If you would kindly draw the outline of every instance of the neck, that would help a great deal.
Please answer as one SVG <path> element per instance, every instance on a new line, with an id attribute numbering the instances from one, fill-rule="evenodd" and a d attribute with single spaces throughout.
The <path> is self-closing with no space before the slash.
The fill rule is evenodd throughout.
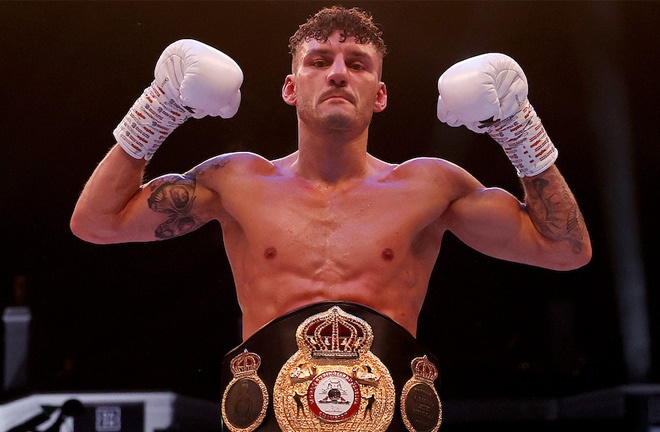
<path id="1" fill-rule="evenodd" d="M 332 132 L 311 130 L 299 127 L 299 147 L 297 158 L 293 163 L 292 167 L 298 175 L 309 180 L 317 181 L 328 184 L 336 184 L 349 180 L 362 177 L 368 172 L 368 160 L 367 147 L 368 127 L 359 133 L 339 131 Z"/>

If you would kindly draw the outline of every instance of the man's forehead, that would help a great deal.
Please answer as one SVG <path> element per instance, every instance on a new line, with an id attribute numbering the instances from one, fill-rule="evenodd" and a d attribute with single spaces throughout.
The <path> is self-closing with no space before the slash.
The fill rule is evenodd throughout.
<path id="1" fill-rule="evenodd" d="M 377 55 L 377 49 L 370 43 L 357 43 L 354 36 L 344 37 L 340 30 L 336 30 L 330 35 L 326 41 L 321 41 L 311 38 L 302 43 L 299 51 L 303 56 L 310 52 L 319 53 L 323 53 L 330 52 L 336 49 L 349 52 L 355 55 L 369 55 L 367 56 Z"/>

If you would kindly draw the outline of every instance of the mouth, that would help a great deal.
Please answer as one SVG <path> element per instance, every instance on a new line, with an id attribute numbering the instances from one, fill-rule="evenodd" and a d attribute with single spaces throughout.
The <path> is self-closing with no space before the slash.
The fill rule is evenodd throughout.
<path id="1" fill-rule="evenodd" d="M 335 100 L 343 100 L 347 101 L 351 103 L 354 103 L 354 99 L 349 95 L 345 94 L 341 93 L 343 94 L 330 94 L 326 95 L 321 99 L 322 101 Z"/>

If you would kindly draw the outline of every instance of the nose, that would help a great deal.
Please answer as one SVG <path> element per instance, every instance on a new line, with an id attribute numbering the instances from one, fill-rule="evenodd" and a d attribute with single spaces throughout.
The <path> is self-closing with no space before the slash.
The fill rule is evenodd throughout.
<path id="1" fill-rule="evenodd" d="M 334 60 L 329 70 L 328 77 L 329 84 L 333 86 L 340 87 L 346 87 L 348 78 L 347 68 L 343 58 L 343 56 L 337 56 Z"/>

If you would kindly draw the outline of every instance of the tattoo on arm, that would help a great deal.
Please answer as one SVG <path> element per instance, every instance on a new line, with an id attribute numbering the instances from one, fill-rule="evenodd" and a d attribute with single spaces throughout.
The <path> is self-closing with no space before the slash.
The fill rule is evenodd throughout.
<path id="1" fill-rule="evenodd" d="M 215 158 L 208 161 L 195 168 L 191 174 L 196 178 L 202 178 L 209 170 L 216 171 L 220 169 L 225 167 L 231 160 L 231 156 L 223 156 L 221 157 Z"/>
<path id="2" fill-rule="evenodd" d="M 534 224 L 541 233 L 550 239 L 557 241 L 568 240 L 576 254 L 583 250 L 586 235 L 586 227 L 581 213 L 574 197 L 561 175 L 556 171 L 548 171 L 530 180 L 525 180 L 526 200 L 528 212 Z"/>
<path id="3" fill-rule="evenodd" d="M 155 236 L 160 239 L 167 239 L 188 233 L 205 224 L 191 211 L 196 198 L 195 191 L 198 178 L 202 178 L 210 170 L 216 171 L 226 166 L 231 160 L 230 155 L 212 159 L 197 167 L 191 172 L 185 175 L 173 175 L 165 176 L 153 182 L 150 187 L 152 192 L 147 201 L 150 209 L 156 212 L 163 213 L 168 216 L 166 221 L 158 226 L 155 231 Z"/>
<path id="4" fill-rule="evenodd" d="M 150 187 L 152 192 L 147 201 L 150 209 L 156 212 L 163 213 L 168 216 L 166 221 L 158 226 L 155 231 L 155 236 L 160 239 L 166 239 L 178 236 L 193 231 L 203 224 L 191 211 L 195 198 L 196 178 L 194 174 L 183 176 L 174 175 L 164 177 L 153 182 Z"/>

